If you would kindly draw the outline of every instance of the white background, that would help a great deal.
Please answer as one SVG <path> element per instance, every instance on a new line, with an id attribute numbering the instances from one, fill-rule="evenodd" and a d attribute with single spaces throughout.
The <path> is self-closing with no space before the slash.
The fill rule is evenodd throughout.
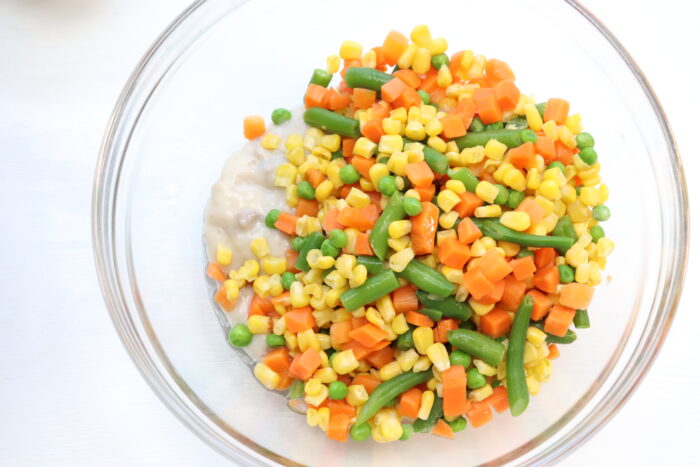
<path id="1" fill-rule="evenodd" d="M 93 168 L 105 124 L 118 94 L 137 60 L 164 27 L 190 2 L 186 0 L 0 0 L 0 257 L 0 465 L 167 465 L 171 466 L 226 465 L 226 461 L 189 432 L 163 406 L 141 378 L 118 339 L 107 314 L 95 278 L 90 239 L 90 208 Z M 697 285 L 700 275 L 697 242 L 691 244 L 691 257 L 683 299 L 668 339 L 648 377 L 618 415 L 595 437 L 564 461 L 564 465 L 624 465 L 697 464 L 700 417 L 697 339 L 700 324 Z M 647 75 L 669 117 L 685 165 L 694 220 L 700 196 L 697 134 L 699 85 L 697 8 L 691 1 L 617 1 L 593 0 L 582 2 L 616 34 Z"/>

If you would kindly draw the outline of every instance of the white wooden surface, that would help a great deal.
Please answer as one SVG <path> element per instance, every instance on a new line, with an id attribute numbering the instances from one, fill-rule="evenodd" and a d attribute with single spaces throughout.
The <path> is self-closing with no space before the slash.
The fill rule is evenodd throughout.
<path id="1" fill-rule="evenodd" d="M 190 433 L 163 406 L 142 380 L 120 343 L 108 317 L 95 279 L 90 239 L 90 202 L 94 164 L 105 123 L 124 81 L 143 52 L 162 29 L 188 4 L 188 0 L 4 0 L 0 1 L 0 291 L 0 465 L 136 465 L 225 465 L 226 461 Z M 697 464 L 700 460 L 696 447 L 699 431 L 697 330 L 700 326 L 697 285 L 700 275 L 697 240 L 693 245 L 686 291 L 675 323 L 652 371 L 627 405 L 600 433 L 565 461 L 564 465 L 622 465 Z M 584 2 L 620 38 L 648 76 L 669 116 L 685 162 L 692 200 L 700 202 L 697 144 L 698 72 L 696 46 L 700 41 L 696 20 L 698 6 L 679 0 L 669 2 L 588 0 Z"/>

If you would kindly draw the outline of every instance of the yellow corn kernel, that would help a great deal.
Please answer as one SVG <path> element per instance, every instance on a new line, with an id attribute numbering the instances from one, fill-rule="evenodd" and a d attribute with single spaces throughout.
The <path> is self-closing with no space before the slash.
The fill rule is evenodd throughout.
<path id="1" fill-rule="evenodd" d="M 394 152 L 403 150 L 403 145 L 404 145 L 402 137 L 399 135 L 382 135 L 379 142 L 378 148 L 379 152 L 387 154 L 391 154 Z"/>
<path id="2" fill-rule="evenodd" d="M 254 375 L 259 382 L 268 389 L 273 390 L 276 388 L 280 380 L 280 376 L 269 367 L 262 363 L 257 363 L 254 368 Z"/>
<path id="3" fill-rule="evenodd" d="M 249 329 L 252 334 L 268 334 L 270 327 L 270 319 L 268 316 L 258 315 L 253 315 L 248 318 L 247 325 Z"/>
<path id="4" fill-rule="evenodd" d="M 273 150 L 278 148 L 281 142 L 281 137 L 277 135 L 270 133 L 266 133 L 262 139 L 261 144 L 262 148 Z"/>
<path id="5" fill-rule="evenodd" d="M 597 255 L 601 258 L 605 258 L 611 254 L 614 249 L 615 245 L 611 239 L 607 237 L 602 237 L 597 241 L 596 246 Z"/>
<path id="6" fill-rule="evenodd" d="M 270 254 L 270 249 L 266 239 L 263 237 L 257 237 L 251 241 L 250 248 L 254 255 L 259 258 L 262 258 Z"/>
<path id="7" fill-rule="evenodd" d="M 348 386 L 348 390 L 346 398 L 349 404 L 355 407 L 362 405 L 367 401 L 369 396 L 364 386 L 359 384 L 357 385 L 352 385 Z M 334 361 L 338 357 L 334 357 Z"/>
<path id="8" fill-rule="evenodd" d="M 409 329 L 408 325 L 405 318 L 404 314 L 397 314 L 391 321 L 391 325 L 392 331 L 398 335 L 402 334 L 408 331 Z M 403 370 L 406 371 L 408 370 Z"/>
<path id="9" fill-rule="evenodd" d="M 469 393 L 469 399 L 478 402 L 483 400 L 487 398 L 493 394 L 493 389 L 491 385 L 487 384 L 477 389 L 471 390 Z"/>
<path id="10" fill-rule="evenodd" d="M 445 184 L 446 189 L 451 191 L 458 195 L 466 192 L 466 189 L 464 185 L 461 181 L 454 179 L 450 179 L 452 180 L 448 180 Z"/>
<path id="11" fill-rule="evenodd" d="M 502 214 L 500 221 L 501 224 L 513 230 L 519 231 L 523 231 L 527 230 L 530 226 L 530 219 L 529 215 L 525 212 L 517 211 L 510 211 Z"/>
<path id="12" fill-rule="evenodd" d="M 450 366 L 449 356 L 447 352 L 446 347 L 441 343 L 432 343 L 427 349 L 426 354 L 433 364 L 435 368 L 439 371 L 443 371 L 447 370 Z"/>
<path id="13" fill-rule="evenodd" d="M 321 384 L 320 389 L 317 393 L 312 395 L 306 394 L 304 398 L 304 402 L 308 405 L 317 406 L 321 405 L 327 398 L 329 393 L 328 386 Z"/>
<path id="14" fill-rule="evenodd" d="M 441 138 L 437 136 L 429 136 L 427 143 L 428 146 L 438 151 L 439 152 L 444 153 L 446 150 L 447 146 L 445 141 Z"/>
<path id="15" fill-rule="evenodd" d="M 317 350 L 320 350 L 320 343 L 312 329 L 307 329 L 307 330 L 297 333 L 297 344 L 299 348 L 302 352 L 310 348 Z"/>
<path id="16" fill-rule="evenodd" d="M 339 55 L 343 60 L 360 59 L 362 55 L 362 45 L 354 41 L 346 40 L 341 45 Z"/>
<path id="17" fill-rule="evenodd" d="M 414 189 L 408 189 L 404 194 L 404 198 L 411 198 L 420 200 L 420 194 Z"/>
<path id="18" fill-rule="evenodd" d="M 438 382 L 436 378 L 432 378 L 426 383 L 427 389 L 432 391 L 436 391 L 438 384 Z"/>
<path id="19" fill-rule="evenodd" d="M 216 260 L 219 265 L 223 266 L 227 266 L 231 263 L 232 257 L 232 250 L 222 245 L 218 245 L 216 251 Z"/>
<path id="20" fill-rule="evenodd" d="M 602 270 L 601 261 L 605 261 L 605 258 L 601 258 L 596 261 L 592 261 L 588 264 L 591 264 L 590 281 L 590 285 L 598 285 L 601 281 L 602 277 Z"/>
<path id="21" fill-rule="evenodd" d="M 321 430 L 327 431 L 330 419 L 330 409 L 327 407 L 323 407 L 317 410 L 318 418 L 318 425 Z"/>
<path id="22" fill-rule="evenodd" d="M 327 384 L 337 380 L 337 375 L 335 371 L 331 368 L 320 368 L 314 373 L 313 377 L 322 383 Z"/>
<path id="23" fill-rule="evenodd" d="M 542 132 L 543 131 L 545 136 L 555 140 L 555 141 L 558 140 L 558 136 L 557 125 L 555 121 L 551 120 L 550 120 L 546 122 L 545 122 L 542 128 Z"/>
<path id="24" fill-rule="evenodd" d="M 456 222 L 460 215 L 455 211 L 451 211 L 443 213 L 439 217 L 439 225 L 444 229 L 450 229 L 454 226 Z"/>
<path id="25" fill-rule="evenodd" d="M 406 372 L 410 371 L 418 360 L 419 356 L 417 352 L 412 348 L 402 352 L 397 356 L 396 360 L 400 367 L 402 372 Z M 402 314 L 398 316 L 403 316 Z"/>
<path id="26" fill-rule="evenodd" d="M 397 64 L 400 69 L 406 69 L 410 68 L 416 54 L 417 48 L 416 44 L 409 44 L 404 50 L 398 59 Z"/>
<path id="27" fill-rule="evenodd" d="M 398 175 L 405 176 L 406 174 L 406 166 L 408 163 L 408 154 L 405 152 L 394 152 L 390 157 L 387 163 L 387 166 L 390 171 Z"/>
<path id="28" fill-rule="evenodd" d="M 540 382 L 533 376 L 529 376 L 526 378 L 526 382 L 528 389 L 529 393 L 534 396 L 538 394 L 540 390 L 541 386 Z"/>
<path id="29" fill-rule="evenodd" d="M 431 55 L 438 55 L 443 53 L 447 50 L 448 46 L 446 39 L 442 38 L 437 38 L 432 40 L 428 46 Z"/>
<path id="30" fill-rule="evenodd" d="M 506 173 L 512 170 L 517 170 L 511 163 L 503 161 L 497 168 L 492 175 L 495 181 L 502 183 L 504 182 L 504 177 Z"/>
<path id="31" fill-rule="evenodd" d="M 580 114 L 574 114 L 568 116 L 565 121 L 566 127 L 574 134 L 579 134 L 582 130 L 581 118 Z"/>
<path id="32" fill-rule="evenodd" d="M 499 161 L 502 160 L 505 153 L 507 149 L 506 145 L 495 139 L 490 139 L 484 147 L 485 155 L 490 159 Z"/>
<path id="33" fill-rule="evenodd" d="M 227 300 L 231 301 L 235 300 L 239 295 L 239 287 L 235 280 L 229 279 L 224 281 L 224 286 L 226 294 Z"/>
<path id="34" fill-rule="evenodd" d="M 309 301 L 310 297 L 303 291 L 303 287 L 302 282 L 296 281 L 291 284 L 290 289 L 290 303 L 292 307 L 299 308 L 309 305 Z"/>
<path id="35" fill-rule="evenodd" d="M 569 184 L 565 184 L 561 189 L 561 196 L 562 194 L 561 201 L 566 204 L 571 203 L 575 201 L 577 196 L 575 188 Z"/>
<path id="36" fill-rule="evenodd" d="M 416 140 L 422 140 L 425 138 L 426 134 L 424 126 L 418 121 L 410 121 L 406 126 L 405 130 L 405 134 L 408 138 Z"/>
<path id="37" fill-rule="evenodd" d="M 499 193 L 499 189 L 493 184 L 489 182 L 484 180 L 479 182 L 476 187 L 475 193 L 479 198 L 488 203 L 493 203 Z"/>
<path id="38" fill-rule="evenodd" d="M 461 202 L 461 199 L 455 192 L 448 189 L 448 190 L 441 190 L 437 197 L 437 204 L 443 211 L 447 212 L 451 211 L 454 207 Z"/>
<path id="39" fill-rule="evenodd" d="M 542 130 L 543 125 L 543 121 L 541 116 L 535 105 L 531 103 L 524 105 L 524 109 L 526 118 L 529 126 L 533 131 L 538 131 Z"/>
<path id="40" fill-rule="evenodd" d="M 346 277 L 342 276 L 338 270 L 334 270 L 329 273 L 324 279 L 324 283 L 325 283 L 330 287 L 334 289 L 339 289 L 344 287 L 347 285 L 347 281 Z M 336 267 L 337 265 L 337 259 L 336 261 Z"/>
<path id="41" fill-rule="evenodd" d="M 443 129 L 442 124 L 439 119 L 433 118 L 425 124 L 424 129 L 426 134 L 431 137 L 435 137 L 442 133 Z M 447 149 L 447 142 L 445 145 L 445 149 L 440 152 L 445 152 Z"/>
<path id="42" fill-rule="evenodd" d="M 531 326 L 527 328 L 526 337 L 527 341 L 536 346 L 538 346 L 545 342 L 547 336 L 545 332 L 535 327 Z"/>
<path id="43" fill-rule="evenodd" d="M 330 151 L 324 147 L 322 146 L 316 146 L 312 151 L 312 155 L 316 156 L 320 160 L 330 161 L 332 155 Z M 307 170 L 309 169 L 305 169 L 305 173 Z M 314 162 L 313 160 L 314 164 L 315 166 L 315 160 Z"/>
<path id="44" fill-rule="evenodd" d="M 443 64 L 438 71 L 437 81 L 437 85 L 442 88 L 446 88 L 452 84 L 452 75 L 448 66 Z"/>
<path id="45" fill-rule="evenodd" d="M 326 59 L 326 71 L 332 74 L 333 74 L 339 71 L 340 67 L 340 58 L 338 55 L 332 54 L 333 55 L 329 55 Z"/>
<path id="46" fill-rule="evenodd" d="M 367 270 L 366 266 L 362 265 L 357 265 L 352 269 L 352 273 L 349 279 L 349 284 L 351 288 L 359 287 L 360 285 L 364 284 L 367 278 Z"/>
<path id="47" fill-rule="evenodd" d="M 478 371 L 483 375 L 488 377 L 495 376 L 497 372 L 496 367 L 490 365 L 483 361 L 478 359 L 474 359 L 473 362 Z"/>
<path id="48" fill-rule="evenodd" d="M 489 312 L 494 308 L 495 304 L 482 304 L 472 299 L 473 300 L 469 300 L 469 304 L 473 309 L 475 314 L 479 316 L 483 316 Z"/>
<path id="49" fill-rule="evenodd" d="M 286 270 L 286 259 L 283 257 L 273 257 L 267 256 L 262 259 L 262 266 L 264 271 L 268 274 L 283 274 Z"/>
<path id="50" fill-rule="evenodd" d="M 342 276 L 348 279 L 352 276 L 352 271 L 357 263 L 357 259 L 354 255 L 344 254 L 336 258 L 336 271 Z"/>
<path id="51" fill-rule="evenodd" d="M 475 209 L 474 216 L 481 218 L 490 218 L 497 217 L 501 216 L 502 210 L 501 206 L 497 205 L 489 205 L 485 206 L 481 206 Z"/>
<path id="52" fill-rule="evenodd" d="M 583 186 L 580 190 L 579 198 L 582 204 L 586 206 L 596 206 L 602 203 L 600 193 L 598 189 L 594 187 L 589 187 Z"/>
<path id="53" fill-rule="evenodd" d="M 291 133 L 287 138 L 285 142 L 285 148 L 289 150 L 296 148 L 301 148 L 303 143 L 303 139 L 302 136 L 296 133 Z"/>
<path id="54" fill-rule="evenodd" d="M 326 200 L 330 195 L 334 188 L 334 183 L 330 180 L 326 179 L 317 186 L 315 190 L 315 197 L 317 201 L 322 202 Z"/>
<path id="55" fill-rule="evenodd" d="M 391 322 L 394 317 L 396 316 L 396 312 L 392 301 L 390 295 L 386 295 L 375 301 L 375 305 L 377 308 L 384 322 Z"/>
<path id="56" fill-rule="evenodd" d="M 558 187 L 563 187 L 567 182 L 566 176 L 564 174 L 559 168 L 552 168 L 544 171 L 543 176 L 544 180 L 550 180 L 555 182 Z"/>
<path id="57" fill-rule="evenodd" d="M 286 331 L 282 334 L 285 339 L 286 345 L 289 350 L 292 351 L 298 350 L 297 347 L 297 340 L 296 335 L 290 332 L 290 331 Z"/>
<path id="58" fill-rule="evenodd" d="M 367 138 L 362 137 L 357 140 L 353 149 L 353 154 L 358 155 L 362 157 L 368 158 L 372 157 L 374 153 L 377 148 L 376 144 Z"/>
<path id="59" fill-rule="evenodd" d="M 392 270 L 396 272 L 402 272 L 408 264 L 415 256 L 413 250 L 409 248 L 405 248 L 390 256 L 389 261 L 389 265 Z"/>
<path id="60" fill-rule="evenodd" d="M 375 68 L 377 63 L 377 56 L 375 51 L 374 50 L 370 50 L 362 56 L 361 63 L 363 67 Z"/>
<path id="61" fill-rule="evenodd" d="M 462 58 L 460 62 L 460 68 L 463 72 L 467 73 L 471 67 L 474 61 L 474 55 L 473 51 L 469 50 L 464 50 L 462 53 Z"/>
<path id="62" fill-rule="evenodd" d="M 260 267 L 258 262 L 254 260 L 250 259 L 251 260 L 246 260 L 237 273 L 238 277 L 243 279 L 249 282 L 253 281 L 257 276 L 259 272 Z"/>
<path id="63" fill-rule="evenodd" d="M 550 180 L 546 180 L 541 182 L 537 190 L 539 194 L 550 200 L 556 200 L 561 198 L 561 191 L 557 185 L 555 181 Z"/>
<path id="64" fill-rule="evenodd" d="M 378 442 L 385 443 L 399 440 L 403 434 L 403 427 L 398 419 L 388 419 L 383 421 L 377 426 L 375 427 L 376 435 L 372 437 Z"/>
<path id="65" fill-rule="evenodd" d="M 592 241 L 592 237 L 590 233 L 589 232 L 585 232 L 581 235 L 580 235 L 576 243 L 580 244 L 584 248 L 589 246 L 590 245 Z"/>
<path id="66" fill-rule="evenodd" d="M 374 187 L 377 188 L 380 179 L 384 176 L 389 175 L 389 169 L 387 165 L 379 163 L 375 163 L 377 164 L 373 164 L 369 170 L 370 179 Z"/>
<path id="67" fill-rule="evenodd" d="M 443 265 L 441 269 L 441 273 L 452 283 L 461 284 L 463 277 L 463 271 L 460 269 L 453 268 Z"/>
<path id="68" fill-rule="evenodd" d="M 365 191 L 366 192 L 373 191 L 374 187 L 373 183 L 369 180 L 363 177 L 361 177 L 359 182 L 361 190 Z"/>
<path id="69" fill-rule="evenodd" d="M 294 183 L 298 173 L 297 168 L 293 165 L 289 163 L 283 163 L 278 166 L 274 180 L 274 185 L 278 187 L 287 187 Z"/>
<path id="70" fill-rule="evenodd" d="M 413 366 L 412 371 L 415 372 L 419 372 L 428 370 L 432 365 L 432 363 L 428 357 L 426 356 L 420 356 L 416 361 Z"/>
<path id="71" fill-rule="evenodd" d="M 526 188 L 531 190 L 535 190 L 539 188 L 540 182 L 540 176 L 539 172 L 536 168 L 532 168 L 528 170 L 526 178 Z"/>
<path id="72" fill-rule="evenodd" d="M 366 308 L 365 318 L 371 323 L 378 327 L 382 328 L 384 324 L 383 318 L 377 309 L 373 307 Z"/>
<path id="73" fill-rule="evenodd" d="M 479 257 L 483 256 L 486 252 L 487 251 L 483 244 L 482 245 L 481 239 L 476 239 L 478 240 L 474 241 L 470 247 L 470 253 L 472 257 Z M 471 262 L 468 264 L 472 264 Z M 469 271 L 469 267 L 468 265 L 468 269 Z M 475 264 L 477 263 L 472 263 Z"/>
<path id="74" fill-rule="evenodd" d="M 359 365 L 359 363 L 356 358 L 352 350 L 350 349 L 340 352 L 336 353 L 332 360 L 332 367 L 334 371 L 338 374 L 342 375 L 347 374 L 355 370 Z"/>
<path id="75" fill-rule="evenodd" d="M 427 266 L 434 269 L 437 267 L 437 259 L 436 255 L 426 255 L 419 258 L 418 257 L 418 261 Z"/>
<path id="76" fill-rule="evenodd" d="M 389 224 L 388 231 L 390 237 L 396 239 L 400 238 L 410 233 L 412 225 L 411 221 L 407 220 L 400 220 L 398 221 L 394 221 Z"/>
<path id="77" fill-rule="evenodd" d="M 386 135 L 400 135 L 402 132 L 402 123 L 398 120 L 388 117 L 382 120 L 382 129 Z"/>
<path id="78" fill-rule="evenodd" d="M 397 252 L 401 251 L 408 248 L 410 244 L 410 238 L 407 234 L 406 236 L 395 239 L 390 238 L 387 243 L 390 248 Z"/>
<path id="79" fill-rule="evenodd" d="M 368 206 L 371 202 L 369 195 L 362 191 L 354 187 L 353 187 L 345 198 L 348 204 L 353 207 L 358 208 L 362 208 Z"/>
<path id="80" fill-rule="evenodd" d="M 485 150 L 484 146 L 473 146 L 475 147 L 464 148 L 460 153 L 460 159 L 466 164 L 478 164 L 486 157 Z"/>
<path id="81" fill-rule="evenodd" d="M 566 251 L 565 257 L 568 264 L 573 267 L 576 268 L 583 264 L 587 262 L 589 253 L 580 245 L 575 243 L 570 249 Z"/>
<path id="82" fill-rule="evenodd" d="M 395 377 L 401 374 L 402 372 L 401 368 L 398 362 L 392 361 L 382 367 L 379 371 L 379 377 L 382 381 L 386 381 Z"/>
<path id="83" fill-rule="evenodd" d="M 315 395 L 320 393 L 322 389 L 323 385 L 320 380 L 315 378 L 311 378 L 304 384 L 304 393 L 307 395 Z"/>
<path id="84" fill-rule="evenodd" d="M 433 391 L 427 391 L 423 392 L 421 396 L 421 402 L 418 414 L 418 418 L 423 420 L 427 420 L 435 400 L 435 395 Z"/>
<path id="85" fill-rule="evenodd" d="M 557 129 L 558 140 L 568 148 L 572 149 L 576 147 L 576 142 L 574 134 L 567 126 L 559 126 Z"/>
<path id="86" fill-rule="evenodd" d="M 590 280 L 591 272 L 591 263 L 584 263 L 579 265 L 576 269 L 575 274 L 575 282 L 585 284 Z"/>
<path id="87" fill-rule="evenodd" d="M 431 66 L 431 59 L 430 52 L 427 48 L 423 47 L 418 47 L 415 52 L 411 66 L 414 71 L 419 74 L 423 74 L 428 72 Z"/>
<path id="88" fill-rule="evenodd" d="M 526 365 L 537 360 L 538 354 L 536 347 L 529 341 L 525 343 L 524 354 L 524 362 Z"/>
<path id="89" fill-rule="evenodd" d="M 305 160 L 305 155 L 303 147 L 296 147 L 291 149 L 286 152 L 286 156 L 289 162 L 295 166 L 300 166 Z"/>
<path id="90" fill-rule="evenodd" d="M 319 418 L 317 409 L 312 408 L 307 408 L 306 417 L 306 421 L 309 426 L 318 426 L 319 422 Z"/>
<path id="91" fill-rule="evenodd" d="M 421 326 L 414 329 L 412 336 L 413 336 L 414 345 L 417 351 L 422 355 L 426 355 L 428 349 L 434 342 L 434 338 L 432 328 L 428 327 Z"/>
<path id="92" fill-rule="evenodd" d="M 466 73 L 466 79 L 475 79 L 481 77 L 483 74 L 485 69 L 486 59 L 484 55 L 479 54 L 479 55 L 474 56 L 470 66 Z"/>
<path id="93" fill-rule="evenodd" d="M 293 207 L 297 206 L 299 198 L 296 189 L 296 185 L 292 184 L 285 188 L 285 198 L 288 206 Z"/>
<path id="94" fill-rule="evenodd" d="M 511 257 L 515 256 L 519 253 L 520 249 L 520 245 L 514 243 L 503 241 L 498 241 L 497 244 L 498 247 L 503 249 L 506 257 Z"/>
<path id="95" fill-rule="evenodd" d="M 432 40 L 431 33 L 427 25 L 418 25 L 411 31 L 410 36 L 411 40 L 417 45 L 421 47 L 428 47 Z"/>

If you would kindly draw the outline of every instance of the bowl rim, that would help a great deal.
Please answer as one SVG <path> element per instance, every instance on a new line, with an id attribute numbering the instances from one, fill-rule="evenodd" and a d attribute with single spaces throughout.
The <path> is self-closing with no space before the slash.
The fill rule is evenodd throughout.
<path id="1" fill-rule="evenodd" d="M 115 287 L 119 273 L 116 264 L 114 210 L 117 202 L 109 196 L 118 184 L 123 161 L 117 160 L 115 145 L 120 135 L 127 134 L 127 140 L 131 138 L 130 130 L 125 128 L 123 119 L 152 61 L 179 26 L 198 12 L 209 0 L 196 0 L 171 22 L 146 51 L 129 77 L 110 116 L 98 157 L 94 177 L 92 203 L 92 232 L 93 252 L 100 286 L 108 311 L 119 336 L 130 357 L 149 386 L 166 407 L 191 431 L 207 444 L 229 459 L 234 451 L 238 457 L 237 461 L 252 465 L 272 461 L 288 465 L 299 465 L 260 446 L 234 430 L 218 430 L 202 421 L 198 414 L 207 407 L 191 392 L 186 395 L 195 402 L 187 404 L 161 372 L 165 369 L 173 376 L 169 362 L 157 361 L 143 343 L 125 305 L 125 296 L 121 286 Z M 545 449 L 530 461 L 541 463 L 555 462 L 564 458 L 607 424 L 629 399 L 648 372 L 664 342 L 674 318 L 682 292 L 689 251 L 689 225 L 688 196 L 683 167 L 675 140 L 666 115 L 647 79 L 627 50 L 599 19 L 575 0 L 565 0 L 568 4 L 598 30 L 624 61 L 642 88 L 662 130 L 670 159 L 675 166 L 670 185 L 678 190 L 678 211 L 673 262 L 668 272 L 672 291 L 657 305 L 659 329 L 650 337 L 645 353 L 632 369 L 623 375 L 625 380 L 614 396 L 606 400 L 607 410 L 599 410 L 585 423 L 581 423 L 563 438 Z M 522 447 L 489 462 L 512 461 Z M 227 434 L 233 434 L 237 441 L 234 446 L 228 443 Z M 231 7 L 230 12 L 251 0 L 241 0 Z M 137 120 L 151 95 L 147 93 L 144 105 L 138 110 Z M 150 329 L 148 323 L 141 324 Z M 162 352 L 154 351 L 162 357 Z M 212 412 L 209 416 L 217 418 Z"/>

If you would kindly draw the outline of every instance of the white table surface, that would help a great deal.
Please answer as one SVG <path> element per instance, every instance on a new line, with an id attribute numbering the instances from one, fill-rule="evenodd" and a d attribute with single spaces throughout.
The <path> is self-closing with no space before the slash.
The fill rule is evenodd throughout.
<path id="1" fill-rule="evenodd" d="M 151 41 L 190 2 L 186 0 L 1 0 L 0 9 L 0 293 L 0 465 L 168 465 L 172 466 L 225 465 L 227 461 L 195 437 L 168 412 L 146 385 L 126 354 L 107 315 L 95 278 L 90 236 L 90 205 L 94 164 L 106 121 L 124 81 Z M 697 446 L 700 422 L 697 334 L 700 326 L 697 285 L 700 275 L 697 240 L 692 247 L 686 288 L 676 320 L 655 365 L 635 395 L 603 430 L 564 461 L 564 465 L 625 465 L 696 464 L 700 461 Z M 643 69 L 667 111 L 685 163 L 695 215 L 700 198 L 697 129 L 699 103 L 697 45 L 700 41 L 696 20 L 698 8 L 688 1 L 659 2 L 590 0 L 583 2 L 615 33 Z"/>

